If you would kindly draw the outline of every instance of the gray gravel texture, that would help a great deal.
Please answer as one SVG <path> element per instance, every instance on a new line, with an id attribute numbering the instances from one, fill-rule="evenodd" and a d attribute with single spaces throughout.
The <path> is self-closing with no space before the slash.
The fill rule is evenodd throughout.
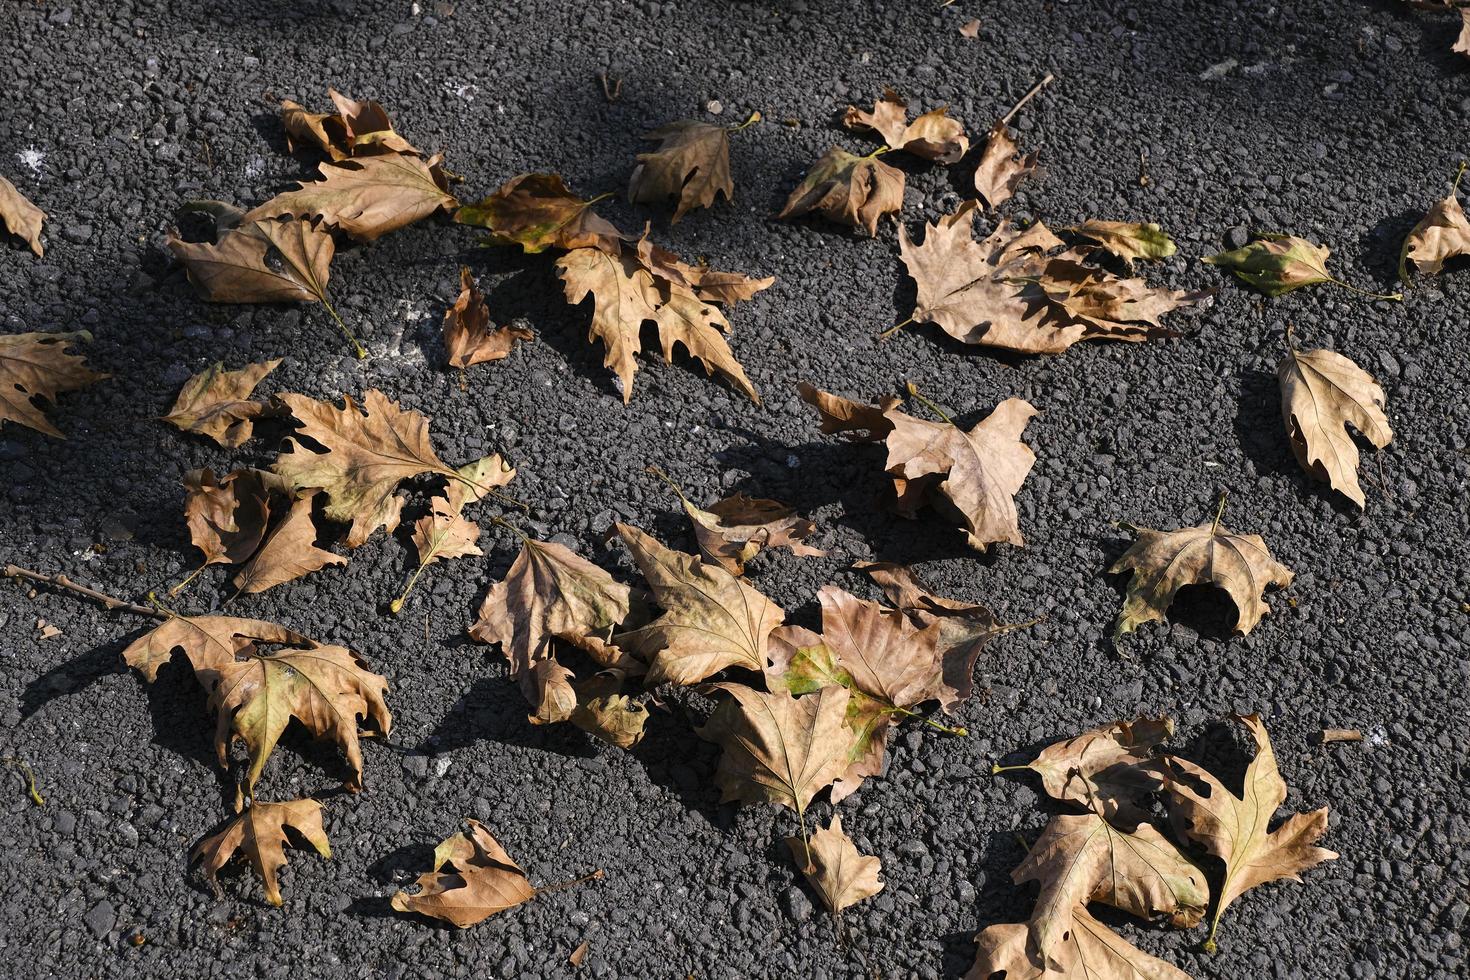
<path id="1" fill-rule="evenodd" d="M 1256 228 L 1294 232 L 1330 246 L 1337 275 L 1375 291 L 1391 288 L 1399 241 L 1469 152 L 1470 70 L 1450 50 L 1457 22 L 1384 2 L 1165 0 L 1158 2 L 640 2 L 423 4 L 296 0 L 44 3 L 0 7 L 0 170 L 50 213 L 42 262 L 11 241 L 0 253 L 4 331 L 91 329 L 90 361 L 114 378 L 63 399 L 51 416 L 70 437 L 60 442 L 12 425 L 0 432 L 0 557 L 134 597 L 181 579 L 195 564 L 180 512 L 185 470 L 270 462 L 282 429 L 230 453 L 155 422 L 187 377 L 212 361 L 287 360 L 261 388 L 331 398 L 375 387 L 432 417 L 435 447 L 455 465 L 498 449 L 521 471 L 511 490 L 534 506 L 526 524 L 632 580 L 631 561 L 601 538 L 615 519 L 638 523 L 679 547 L 691 543 L 674 498 L 643 469 L 657 462 L 703 503 L 737 489 L 790 501 L 818 521 L 827 559 L 762 556 L 752 581 L 810 627 L 822 582 L 874 594 L 847 566 L 868 557 L 917 563 L 936 590 L 1045 624 L 995 643 L 981 659 L 978 695 L 958 713 L 967 739 L 907 727 L 893 741 L 890 768 L 842 807 L 846 828 L 884 863 L 884 893 L 847 913 L 845 945 L 783 853 L 789 813 L 717 805 L 715 748 L 690 734 L 702 703 L 675 699 L 632 753 L 595 745 L 575 729 L 533 729 L 498 657 L 463 635 L 472 611 L 515 554 L 510 535 L 484 522 L 487 557 L 433 569 L 400 618 L 385 613 L 412 566 L 405 535 L 375 537 L 348 564 L 230 607 L 360 651 L 391 680 L 392 743 L 366 746 L 366 792 L 331 796 L 343 769 L 335 754 L 290 737 L 269 763 L 263 798 L 326 793 L 332 861 L 295 851 L 283 875 L 286 909 L 269 909 L 249 874 L 229 876 L 218 899 L 186 867 L 187 849 L 226 817 L 231 790 L 213 766 L 203 693 L 183 669 L 168 669 L 151 689 L 119 666 L 119 650 L 146 625 L 59 594 L 0 588 L 0 750 L 35 767 L 47 805 L 33 807 L 10 772 L 2 801 L 5 974 L 34 976 L 558 976 L 583 938 L 588 977 L 942 977 L 965 971 L 978 927 L 1025 917 L 1032 893 L 1008 877 L 1050 812 L 1028 780 L 990 777 L 991 762 L 1136 711 L 1173 713 L 1182 749 L 1238 775 L 1245 751 L 1222 717 L 1259 710 L 1272 731 L 1294 810 L 1330 805 L 1334 863 L 1237 901 L 1211 958 L 1192 936 L 1125 923 L 1126 936 L 1202 978 L 1464 976 L 1470 827 L 1464 783 L 1467 563 L 1466 269 L 1421 284 L 1397 305 L 1322 286 L 1267 301 L 1198 261 Z M 667 226 L 668 211 L 607 202 L 603 213 L 688 255 L 778 281 L 732 315 L 734 347 L 766 401 L 752 406 L 686 360 L 645 357 L 627 408 L 585 335 L 588 311 L 565 306 L 548 259 L 474 248 L 471 231 L 431 220 L 336 258 L 331 289 L 373 356 L 357 363 L 318 308 L 210 307 L 197 300 L 162 248 L 177 204 L 199 196 L 258 203 L 315 166 L 288 153 L 273 107 L 282 96 L 324 108 L 327 85 L 382 101 L 417 146 L 445 151 L 470 200 L 521 171 L 557 170 L 586 195 L 624 187 L 643 130 L 720 105 L 729 123 L 759 107 L 768 122 L 734 137 L 735 200 Z M 831 145 L 873 146 L 836 126 L 839 110 L 894 85 L 924 108 L 947 102 L 976 138 L 1047 69 L 1059 78 L 1015 123 L 1047 167 L 1004 211 L 1061 226 L 1091 217 L 1158 221 L 1178 238 L 1180 255 L 1145 274 L 1172 287 L 1221 289 L 1180 341 L 1080 346 L 1059 358 L 1000 358 L 919 328 L 879 345 L 872 336 L 911 308 L 891 222 L 872 241 L 823 224 L 770 219 L 806 167 Z M 866 399 L 914 381 L 968 425 L 1014 394 L 1042 409 L 1026 433 L 1040 460 L 1018 497 L 1028 547 L 977 558 L 942 520 L 902 521 L 880 510 L 881 452 L 822 437 L 792 387 L 800 379 Z M 1228 637 L 1228 602 L 1206 590 L 1116 652 L 1106 640 L 1123 585 L 1104 571 L 1128 543 L 1115 520 L 1162 528 L 1198 523 L 1225 489 L 1230 527 L 1260 534 L 1298 577 L 1248 639 Z M 1387 390 L 1396 440 L 1365 463 L 1366 513 L 1306 479 L 1288 452 L 1273 374 L 1288 323 L 1303 345 L 1336 348 L 1374 372 Z M 463 932 L 390 912 L 386 897 L 427 865 L 431 847 L 467 816 L 484 820 L 539 883 L 606 869 L 605 881 L 553 894 Z M 538 339 L 459 383 L 444 364 L 438 324 L 465 261 L 479 274 L 497 319 L 533 326 Z M 961 201 L 973 157 L 950 171 L 910 162 L 904 221 L 915 230 Z M 188 592 L 192 609 L 219 608 L 231 591 L 216 566 Z M 1324 726 L 1362 729 L 1364 743 L 1318 747 L 1311 737 Z M 606 103 L 595 75 L 622 78 L 621 100 Z M 64 634 L 39 640 L 40 617 Z"/>

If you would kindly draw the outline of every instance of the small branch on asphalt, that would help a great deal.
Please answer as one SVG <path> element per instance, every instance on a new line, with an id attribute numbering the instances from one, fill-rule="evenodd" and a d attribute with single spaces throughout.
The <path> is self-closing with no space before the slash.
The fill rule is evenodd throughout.
<path id="1" fill-rule="evenodd" d="M 1049 72 L 1016 102 L 1006 115 L 1001 118 L 1000 125 L 1008 125 L 1017 113 L 1046 86 L 1055 80 L 1055 76 Z"/>
<path id="2" fill-rule="evenodd" d="M 5 577 L 27 580 L 72 592 L 100 603 L 109 611 L 123 611 L 158 619 L 168 619 L 171 614 L 165 610 L 128 602 L 74 582 L 63 574 L 50 576 L 11 564 L 7 564 L 0 573 Z"/>

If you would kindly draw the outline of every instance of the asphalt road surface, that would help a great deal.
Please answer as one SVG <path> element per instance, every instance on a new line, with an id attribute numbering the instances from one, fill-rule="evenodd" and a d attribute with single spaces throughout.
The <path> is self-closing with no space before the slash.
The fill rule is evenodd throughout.
<path id="1" fill-rule="evenodd" d="M 1295 811 L 1330 805 L 1331 864 L 1249 893 L 1229 910 L 1215 956 L 1198 951 L 1199 936 L 1124 923 L 1127 937 L 1199 977 L 1463 977 L 1470 833 L 1465 784 L 1470 434 L 1466 347 L 1470 268 L 1418 283 L 1398 305 L 1323 286 L 1268 301 L 1198 261 L 1256 229 L 1292 232 L 1330 246 L 1338 277 L 1377 292 L 1391 289 L 1402 235 L 1445 191 L 1470 142 L 1470 62 L 1450 52 L 1459 21 L 1392 2 L 879 2 L 400 2 L 9 2 L 0 7 L 0 171 L 49 213 L 43 261 L 10 239 L 0 251 L 3 332 L 90 329 L 89 360 L 112 379 L 63 398 L 52 414 L 65 442 L 8 424 L 0 433 L 0 557 L 133 598 L 180 580 L 197 563 L 181 515 L 184 471 L 269 463 L 285 433 L 278 425 L 233 453 L 157 423 L 185 379 L 210 363 L 286 359 L 261 388 L 333 399 L 375 387 L 431 417 L 435 448 L 454 465 L 500 450 L 515 464 L 529 531 L 563 541 L 631 582 L 631 561 L 603 535 L 619 519 L 691 546 L 675 497 L 643 468 L 661 465 L 700 503 L 737 489 L 790 502 L 817 521 L 828 558 L 760 557 L 751 580 L 809 627 L 823 582 L 874 594 L 848 567 L 859 558 L 915 562 L 937 592 L 990 604 L 1005 620 L 1046 619 L 987 648 L 960 739 L 909 726 L 893 740 L 889 769 L 841 806 L 847 830 L 882 862 L 886 889 L 832 926 L 783 851 L 795 821 L 774 807 L 723 808 L 712 780 L 718 750 L 690 733 L 703 702 L 674 698 L 634 752 L 603 748 L 572 728 L 532 728 L 500 659 L 463 632 L 482 595 L 514 558 L 514 536 L 484 520 L 486 556 L 434 567 L 398 618 L 385 609 L 412 569 L 406 534 L 376 536 L 349 563 L 228 607 L 357 649 L 391 680 L 392 742 L 367 744 L 364 794 L 330 795 L 343 770 L 335 754 L 290 736 L 269 764 L 263 795 L 325 794 L 333 860 L 290 851 L 283 910 L 269 908 L 248 872 L 226 876 L 220 899 L 187 866 L 187 850 L 227 815 L 232 791 L 214 767 L 203 693 L 184 669 L 168 669 L 151 688 L 119 665 L 119 652 L 147 623 L 57 593 L 0 587 L 0 750 L 34 769 L 46 805 L 33 806 L 13 771 L 0 798 L 3 973 L 17 976 L 556 977 L 584 939 L 588 977 L 957 977 L 969 966 L 976 929 L 1025 917 L 1032 894 L 1008 876 L 1052 811 L 1029 780 L 991 777 L 991 763 L 1121 716 L 1170 712 L 1183 750 L 1238 775 L 1245 752 L 1222 718 L 1251 709 L 1267 719 Z M 765 401 L 755 407 L 684 358 L 645 357 L 626 408 L 586 334 L 588 311 L 565 305 L 548 257 L 476 248 L 472 231 L 432 219 L 337 257 L 330 289 L 373 355 L 358 363 L 317 307 L 208 306 L 197 299 L 163 247 L 179 202 L 202 197 L 258 204 L 315 166 L 288 151 L 274 108 L 281 97 L 325 109 L 327 86 L 382 102 L 415 145 L 445 154 L 470 200 L 523 171 L 556 170 L 585 195 L 624 188 L 643 131 L 673 119 L 767 120 L 734 138 L 735 199 L 668 225 L 668 210 L 606 201 L 602 213 L 693 258 L 778 280 L 732 314 L 734 349 Z M 1084 344 L 1057 358 L 998 357 L 919 327 L 880 344 L 873 335 L 912 309 L 891 220 L 873 240 L 822 223 L 771 218 L 810 163 L 830 146 L 874 147 L 836 124 L 841 110 L 894 86 L 922 108 L 947 103 L 976 139 L 1046 71 L 1058 79 L 1015 120 L 1020 139 L 1046 166 L 1003 210 L 1061 227 L 1088 218 L 1158 221 L 1178 239 L 1180 255 L 1143 273 L 1174 288 L 1219 288 L 1211 306 L 1178 316 L 1187 337 L 1141 345 Z M 969 425 L 1012 395 L 1042 410 L 1026 433 L 1040 460 L 1018 497 L 1027 545 L 977 557 L 942 519 L 901 520 L 880 508 L 882 452 L 821 436 L 793 386 L 802 379 L 856 398 L 893 394 L 910 380 Z M 1249 638 L 1230 638 L 1230 604 L 1218 593 L 1191 595 L 1118 651 L 1107 640 L 1123 586 L 1105 570 L 1128 543 L 1115 521 L 1168 529 L 1205 520 L 1224 490 L 1232 529 L 1261 534 L 1297 578 Z M 1305 478 L 1288 450 L 1273 373 L 1290 323 L 1300 344 L 1337 349 L 1371 370 L 1386 388 L 1395 441 L 1365 459 L 1366 511 Z M 390 911 L 386 898 L 427 866 L 432 846 L 468 816 L 484 820 L 539 884 L 604 869 L 606 876 L 459 931 Z M 458 384 L 438 332 L 464 262 L 481 278 L 495 318 L 534 328 L 536 340 Z M 910 162 L 903 220 L 914 231 L 962 201 L 974 156 L 951 170 Z M 190 610 L 220 609 L 233 591 L 217 565 L 180 600 Z M 1322 727 L 1360 728 L 1359 744 L 1315 745 Z M 600 72 L 622 81 L 618 100 L 605 99 Z"/>

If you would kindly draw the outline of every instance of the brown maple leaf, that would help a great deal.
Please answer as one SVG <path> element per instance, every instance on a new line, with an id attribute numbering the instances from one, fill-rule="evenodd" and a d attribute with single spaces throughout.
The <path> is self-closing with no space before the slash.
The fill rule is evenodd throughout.
<path id="1" fill-rule="evenodd" d="M 291 506 L 285 517 L 272 531 L 250 561 L 234 578 L 233 583 L 242 594 L 255 594 L 314 572 L 324 567 L 345 565 L 349 559 L 316 546 L 318 532 L 312 518 L 312 508 L 316 491 L 307 491 L 292 501 Z"/>
<path id="2" fill-rule="evenodd" d="M 1280 879 L 1300 882 L 1300 872 L 1338 856 L 1335 852 L 1313 845 L 1328 831 L 1328 808 L 1291 816 L 1274 830 L 1268 830 L 1271 819 L 1286 800 L 1288 789 L 1280 775 L 1271 742 L 1258 715 L 1234 716 L 1253 736 L 1258 751 L 1246 771 L 1240 797 L 1232 793 L 1204 768 L 1177 756 L 1168 757 L 1167 785 L 1170 796 L 1169 813 L 1178 832 L 1224 862 L 1226 872 L 1215 895 L 1216 903 L 1205 948 L 1213 953 L 1218 925 L 1225 910 L 1237 898 L 1255 886 Z"/>
<path id="3" fill-rule="evenodd" d="M 421 914 L 440 919 L 460 928 L 471 926 L 497 913 L 529 901 L 537 892 L 522 869 L 509 856 L 484 825 L 474 820 L 465 820 L 466 830 L 441 842 L 435 850 L 433 869 L 420 875 L 416 883 L 420 890 L 414 895 L 400 890 L 391 897 L 391 907 L 400 912 Z"/>
<path id="4" fill-rule="evenodd" d="M 1136 260 L 1150 261 L 1164 259 L 1176 254 L 1177 247 L 1171 238 L 1155 223 L 1137 223 L 1097 220 L 1093 219 L 1065 230 L 1097 242 L 1100 248 L 1122 259 L 1129 267 Z"/>
<path id="5" fill-rule="evenodd" d="M 328 94 L 339 111 L 325 114 L 312 113 L 290 99 L 281 102 L 281 119 L 287 134 L 288 149 L 294 152 L 296 140 L 312 145 L 335 161 L 357 156 L 368 156 L 386 153 L 423 154 L 394 130 L 386 112 L 377 101 L 356 101 L 330 88 Z"/>
<path id="6" fill-rule="evenodd" d="M 1108 904 L 1146 920 L 1157 914 L 1167 915 L 1177 928 L 1191 928 L 1201 920 L 1210 899 L 1204 875 L 1173 843 L 1148 822 L 1127 833 L 1116 828 L 1096 813 L 1083 815 L 1062 814 L 1053 817 L 1012 877 L 1017 884 L 1037 881 L 1041 888 L 1031 915 L 1029 947 L 1034 959 L 1043 959 L 1055 967 L 1061 966 L 1064 945 L 1073 926 L 1072 912 L 1092 901 Z"/>
<path id="7" fill-rule="evenodd" d="M 996 208 L 1014 195 L 1018 187 L 1025 179 L 1036 171 L 1039 154 L 1035 152 L 1022 156 L 1007 124 L 1007 120 L 1001 120 L 990 130 L 974 176 L 974 187 L 991 209 Z"/>
<path id="8" fill-rule="evenodd" d="M 206 436 L 225 448 L 236 448 L 252 437 L 254 420 L 266 411 L 266 404 L 249 399 L 257 385 L 283 361 L 279 358 L 245 366 L 238 370 L 225 370 L 221 361 L 188 379 L 168 414 L 161 419 L 182 431 Z"/>
<path id="9" fill-rule="evenodd" d="M 1134 545 L 1109 569 L 1110 574 L 1133 573 L 1128 585 L 1127 595 L 1114 630 L 1115 641 L 1148 621 L 1163 621 L 1178 590 L 1186 585 L 1213 585 L 1225 591 L 1233 601 L 1238 613 L 1234 631 L 1241 635 L 1249 633 L 1270 610 L 1261 595 L 1268 586 L 1287 587 L 1294 574 L 1272 557 L 1261 536 L 1234 534 L 1220 525 L 1224 507 L 1223 498 L 1213 523 L 1168 532 L 1123 525 L 1137 536 Z"/>
<path id="10" fill-rule="evenodd" d="M 173 616 L 125 648 L 122 654 L 124 662 L 141 673 L 148 683 L 154 682 L 161 667 L 169 662 L 176 650 L 184 652 L 192 670 L 217 669 L 234 662 L 237 655 L 252 650 L 257 644 L 310 647 L 313 641 L 287 628 L 265 621 L 223 616 Z"/>
<path id="11" fill-rule="evenodd" d="M 1138 801 L 1163 788 L 1163 766 L 1149 752 L 1173 733 L 1173 721 L 1166 717 L 1157 718 L 1140 717 L 1132 721 L 1119 721 L 1046 746 L 1032 761 L 1021 766 L 993 766 L 992 773 L 1029 769 L 1040 775 L 1045 792 L 1052 798 L 1085 806 L 1120 827 L 1129 828 L 1148 818 Z"/>
<path id="12" fill-rule="evenodd" d="M 299 435 L 322 447 L 320 452 L 311 449 L 298 438 L 291 440 L 292 452 L 280 456 L 273 469 L 297 491 L 317 488 L 327 493 L 326 517 L 351 524 L 345 543 L 349 549 L 362 545 L 379 526 L 392 532 L 398 525 L 404 500 L 394 492 L 401 480 L 432 472 L 455 482 L 465 482 L 462 473 L 445 465 L 435 454 L 428 435 L 428 419 L 415 410 L 405 410 L 382 393 L 372 388 L 365 393 L 362 410 L 346 395 L 343 409 L 293 392 L 278 396 L 301 426 Z"/>
<path id="13" fill-rule="evenodd" d="M 784 610 L 720 566 L 703 563 L 694 556 L 667 548 L 639 529 L 618 522 L 616 529 L 627 545 L 664 613 L 650 624 L 618 635 L 616 641 L 650 662 L 646 682 L 651 687 L 667 682 L 683 685 L 695 684 L 732 665 L 758 672 L 765 670 L 768 635 L 784 620 Z"/>
<path id="14" fill-rule="evenodd" d="M 523 327 L 508 326 L 491 329 L 490 314 L 483 295 L 478 288 L 469 267 L 461 267 L 461 291 L 455 303 L 445 314 L 443 330 L 449 365 L 463 369 L 474 364 L 502 359 L 508 356 L 517 340 L 529 341 L 534 338 L 533 331 Z"/>
<path id="15" fill-rule="evenodd" d="M 656 151 L 637 154 L 638 163 L 631 176 L 628 189 L 628 201 L 635 203 L 657 203 L 673 196 L 678 202 L 671 223 L 676 224 L 688 210 L 697 207 L 711 207 L 722 193 L 727 202 L 733 200 L 734 185 L 730 175 L 729 144 L 730 128 L 693 120 L 685 120 L 669 124 L 645 134 L 643 139 L 661 141 Z"/>
<path id="16" fill-rule="evenodd" d="M 298 218 L 319 217 L 323 223 L 361 241 L 371 241 L 442 210 L 457 208 L 459 202 L 451 195 L 437 155 L 425 161 L 413 156 L 394 153 L 320 164 L 321 181 L 299 183 L 298 189 L 281 194 L 248 212 L 243 219 L 248 222 L 290 215 Z"/>
<path id="17" fill-rule="evenodd" d="M 876 235 L 878 221 L 885 214 L 896 213 L 902 208 L 905 179 L 903 172 L 876 159 L 881 150 L 861 157 L 834 146 L 816 163 L 789 197 L 778 217 L 783 218 L 815 213 L 837 224 L 865 229 L 870 237 Z"/>
<path id="18" fill-rule="evenodd" d="M 44 248 L 41 241 L 42 224 L 47 215 L 18 191 L 10 181 L 0 175 L 0 222 L 9 232 L 26 241 L 31 250 L 38 258 L 44 256 Z"/>
<path id="19" fill-rule="evenodd" d="M 843 721 L 849 696 L 847 689 L 836 685 L 797 699 L 783 689 L 770 694 L 737 684 L 713 684 L 710 689 L 727 694 L 698 735 L 721 744 L 723 751 L 715 778 L 721 789 L 721 802 L 770 802 L 793 809 L 804 826 L 804 813 L 814 796 L 833 782 L 846 769 L 851 733 Z"/>
<path id="20" fill-rule="evenodd" d="M 840 815 L 834 814 L 828 828 L 815 830 L 808 841 L 800 837 L 789 837 L 786 841 L 794 859 L 831 913 L 836 916 L 844 909 L 882 891 L 884 884 L 877 879 L 882 866 L 879 858 L 861 854 L 851 839 L 843 830 Z"/>
<path id="21" fill-rule="evenodd" d="M 217 243 L 183 241 L 171 237 L 167 246 L 185 267 L 191 284 L 205 301 L 220 303 L 326 302 L 326 290 L 335 246 L 330 234 L 307 220 L 249 222 L 225 231 Z"/>
<path id="22" fill-rule="evenodd" d="M 256 552 L 265 536 L 270 516 L 270 498 L 284 489 L 280 481 L 268 472 L 252 469 L 237 470 L 217 480 L 209 468 L 186 472 L 182 482 L 186 492 L 184 515 L 192 542 L 204 555 L 203 566 L 220 563 L 237 564 L 245 561 Z"/>
<path id="23" fill-rule="evenodd" d="M 907 103 L 889 87 L 870 112 L 849 105 L 843 118 L 843 124 L 850 129 L 872 131 L 880 134 L 889 149 L 903 151 L 924 159 L 944 164 L 956 163 L 968 150 L 969 144 L 961 123 L 948 117 L 944 106 L 921 115 L 910 124 L 907 120 Z"/>
<path id="24" fill-rule="evenodd" d="M 670 482 L 691 522 L 699 550 L 706 560 L 718 564 L 734 575 L 743 575 L 746 564 L 764 548 L 785 547 L 796 555 L 818 557 L 827 553 L 802 542 L 816 530 L 814 523 L 798 516 L 794 509 L 773 500 L 751 497 L 740 493 L 721 499 L 706 510 L 691 503 L 678 487 Z M 659 470 L 656 474 L 667 480 Z"/>
<path id="25" fill-rule="evenodd" d="M 1277 367 L 1282 403 L 1282 411 L 1293 453 L 1306 472 L 1354 501 L 1361 508 L 1365 506 L 1365 498 L 1357 477 L 1359 452 L 1346 427 L 1351 425 L 1380 450 L 1394 438 L 1384 411 L 1386 395 L 1373 377 L 1344 355 L 1322 348 L 1304 353 L 1291 349 Z"/>
<path id="26" fill-rule="evenodd" d="M 257 802 L 228 821 L 219 832 L 201 841 L 191 852 L 190 863 L 203 861 L 203 872 L 218 890 L 217 873 L 232 860 L 244 857 L 263 883 L 267 900 L 276 907 L 284 905 L 276 874 L 287 863 L 283 848 L 295 836 L 303 840 L 321 856 L 330 860 L 332 853 L 323 825 L 321 804 L 314 799 L 301 799 L 283 803 Z"/>
<path id="27" fill-rule="evenodd" d="M 554 640 L 570 644 L 609 666 L 635 673 L 639 668 L 607 642 L 615 629 L 629 619 L 631 612 L 631 589 L 613 579 L 609 573 L 559 544 L 524 539 L 522 549 L 504 579 L 491 587 L 482 604 L 478 619 L 469 629 L 471 637 L 483 643 L 498 643 L 532 710 L 532 723 L 546 723 L 567 720 L 578 705 L 571 683 L 571 673 L 556 662 Z"/>
<path id="28" fill-rule="evenodd" d="M 418 552 L 419 564 L 400 596 L 390 604 L 390 611 L 396 614 L 400 611 L 407 596 L 426 567 L 437 561 L 482 554 L 476 543 L 480 534 L 479 525 L 463 516 L 464 507 L 483 498 L 490 489 L 508 484 L 515 477 L 515 471 L 498 453 L 461 468 L 458 472 L 463 479 L 449 481 L 444 493 L 432 498 L 429 513 L 416 522 L 411 537 Z"/>
<path id="29" fill-rule="evenodd" d="M 1411 260 L 1420 272 L 1431 275 L 1438 275 L 1447 260 L 1461 256 L 1470 255 L 1470 221 L 1458 199 L 1458 188 L 1466 168 L 1462 163 L 1447 197 L 1436 204 L 1415 226 L 1406 237 L 1402 246 L 1399 267 L 1399 279 L 1408 281 L 1408 264 Z M 1461 12 L 1466 18 L 1466 35 L 1461 37 L 1470 52 L 1470 7 Z"/>
<path id="30" fill-rule="evenodd" d="M 817 388 L 804 380 L 796 384 L 800 397 L 818 411 L 820 418 L 820 431 L 825 434 L 842 433 L 855 441 L 881 442 L 894 428 L 886 413 L 900 404 L 902 400 L 887 395 L 874 406 L 831 394 Z"/>
<path id="31" fill-rule="evenodd" d="M 571 193 L 559 174 L 531 173 L 514 177 L 480 202 L 461 206 L 454 214 L 455 222 L 489 229 L 491 241 L 499 244 L 520 245 L 525 253 L 538 253 L 549 247 L 568 249 L 598 245 L 610 247 L 623 237 L 615 227 L 590 210 L 590 205 L 610 195 L 584 200 Z"/>
<path id="32" fill-rule="evenodd" d="M 1001 923 L 990 926 L 977 935 L 977 954 L 973 965 L 963 980 L 994 980 L 1003 976 L 1005 980 L 1191 980 L 1190 975 L 1168 963 L 1142 951 L 1097 920 L 1081 905 L 1072 910 L 1072 922 L 1059 953 L 1061 970 L 1036 963 L 1028 952 L 1029 929 L 1025 924 Z"/>
<path id="33" fill-rule="evenodd" d="M 577 701 L 576 707 L 568 720 L 577 727 L 603 741 L 624 749 L 630 749 L 642 739 L 648 715 L 648 708 L 622 693 L 625 672 L 616 668 L 598 672 L 593 677 L 573 683 Z"/>
<path id="34" fill-rule="evenodd" d="M 110 376 L 87 368 L 83 357 L 68 350 L 75 341 L 91 341 L 92 335 L 85 331 L 69 333 L 29 333 L 0 335 L 0 423 L 13 422 L 62 440 L 66 436 L 49 421 L 38 406 L 40 400 L 55 402 L 57 394 L 86 387 Z"/>

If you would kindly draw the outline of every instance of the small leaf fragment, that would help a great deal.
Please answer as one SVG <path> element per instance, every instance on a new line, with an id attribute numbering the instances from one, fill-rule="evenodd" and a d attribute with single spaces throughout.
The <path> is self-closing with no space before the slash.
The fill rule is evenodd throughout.
<path id="1" fill-rule="evenodd" d="M 317 491 L 309 491 L 294 499 L 285 518 L 272 531 L 250 561 L 234 578 L 233 583 L 242 594 L 257 594 L 275 586 L 297 579 L 328 566 L 347 565 L 347 558 L 316 546 L 317 529 L 312 519 L 313 500 Z"/>
<path id="2" fill-rule="evenodd" d="M 36 257 L 44 257 L 44 248 L 41 242 L 42 224 L 47 215 L 22 194 L 9 180 L 0 175 L 0 221 L 10 233 L 26 241 L 29 247 Z"/>
<path id="3" fill-rule="evenodd" d="M 743 575 L 745 564 L 763 549 L 783 547 L 800 556 L 820 557 L 827 553 L 802 542 L 816 530 L 812 522 L 798 516 L 794 510 L 774 500 L 754 498 L 738 493 L 712 504 L 708 510 L 697 507 L 686 499 L 682 500 L 683 508 L 690 518 L 701 553 L 733 574 Z"/>
<path id="4" fill-rule="evenodd" d="M 1135 260 L 1159 260 L 1173 256 L 1177 251 L 1177 246 L 1167 233 L 1156 223 L 1137 223 L 1097 220 L 1093 219 L 1069 229 L 1073 233 L 1094 240 L 1105 250 L 1131 264 Z"/>
<path id="5" fill-rule="evenodd" d="M 1402 246 L 1399 267 L 1399 279 L 1408 282 L 1408 263 L 1412 261 L 1421 274 L 1436 275 L 1441 272 L 1446 261 L 1470 254 L 1470 221 L 1458 199 L 1458 188 L 1465 169 L 1463 163 L 1448 196 L 1436 204 L 1415 226 L 1406 237 Z M 1466 18 L 1466 29 L 1461 41 L 1470 57 L 1470 6 L 1461 11 Z"/>
<path id="6" fill-rule="evenodd" d="M 1022 156 L 1006 122 L 1002 120 L 989 130 L 986 145 L 978 162 L 973 182 L 977 192 L 992 211 L 1012 197 L 1020 184 L 1037 170 L 1038 152 Z"/>
<path id="7" fill-rule="evenodd" d="M 461 291 L 455 303 L 445 314 L 443 329 L 448 362 L 452 367 L 465 368 L 475 364 L 502 359 L 508 356 L 517 340 L 529 341 L 534 338 L 534 332 L 524 327 L 507 326 L 491 329 L 489 310 L 469 268 L 461 267 Z"/>
<path id="8" fill-rule="evenodd" d="M 484 825 L 474 820 L 465 820 L 466 830 L 441 842 L 435 850 L 433 869 L 420 875 L 416 883 L 419 888 L 417 893 L 395 892 L 390 901 L 392 908 L 400 912 L 420 914 L 443 920 L 459 928 L 471 926 L 497 913 L 520 905 L 534 897 L 537 892 L 522 869 L 513 861 Z"/>
<path id="9" fill-rule="evenodd" d="M 454 222 L 487 228 L 494 243 L 521 246 L 525 253 L 537 253 L 551 247 L 567 250 L 616 242 L 622 237 L 616 228 L 590 210 L 591 201 L 584 200 L 571 193 L 559 174 L 531 173 L 514 177 L 480 202 L 461 206 L 454 214 Z"/>
<path id="10" fill-rule="evenodd" d="M 1173 722 L 1168 718 L 1140 717 L 1131 721 L 1119 721 L 1049 745 L 1025 766 L 1040 775 L 1045 792 L 1054 799 L 1086 806 L 1119 827 L 1134 827 L 1149 815 L 1139 802 L 1163 787 L 1163 764 L 1153 759 L 1149 752 L 1173 733 Z"/>
<path id="11" fill-rule="evenodd" d="M 204 554 L 204 565 L 220 563 L 237 564 L 245 561 L 256 552 L 266 533 L 270 512 L 270 495 L 282 489 L 280 482 L 269 472 L 251 469 L 237 470 L 217 480 L 209 468 L 187 472 L 182 481 L 186 494 L 184 512 L 192 543 Z"/>
<path id="12" fill-rule="evenodd" d="M 911 123 L 907 122 L 907 103 L 890 87 L 869 112 L 849 105 L 843 118 L 843 125 L 850 129 L 876 132 L 890 149 L 903 151 L 924 159 L 944 164 L 956 163 L 968 150 L 969 142 L 959 121 L 948 117 L 944 107 L 924 113 Z"/>

